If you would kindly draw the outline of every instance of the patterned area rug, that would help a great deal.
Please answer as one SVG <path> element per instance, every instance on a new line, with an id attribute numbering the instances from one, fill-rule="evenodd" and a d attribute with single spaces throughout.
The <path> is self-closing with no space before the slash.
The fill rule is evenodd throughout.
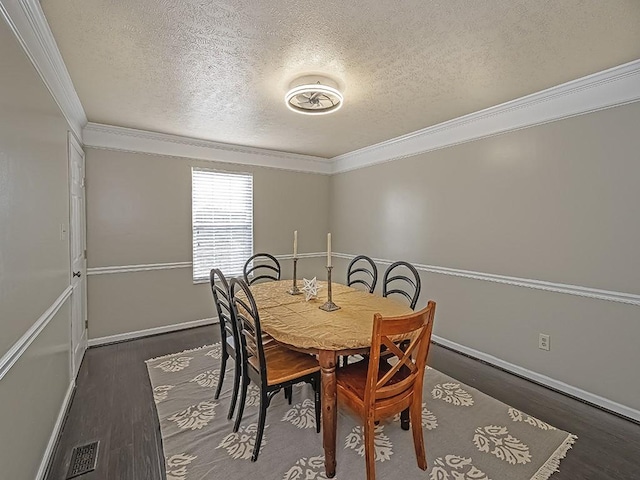
<path id="1" fill-rule="evenodd" d="M 325 480 L 322 434 L 316 433 L 311 388 L 307 385 L 297 385 L 293 391 L 293 405 L 288 405 L 282 393 L 275 396 L 267 412 L 266 426 L 259 458 L 254 464 L 250 461 L 257 423 L 259 392 L 253 384 L 249 391 L 240 431 L 232 434 L 232 421 L 226 419 L 231 393 L 234 363 L 230 358 L 220 398 L 213 400 L 221 354 L 220 344 L 216 344 L 149 360 L 147 365 L 161 427 L 168 480 L 191 480 L 260 478 L 282 480 Z M 576 437 L 498 401 L 429 367 L 426 373 L 423 401 L 422 422 L 429 468 L 424 472 L 417 467 L 411 432 L 400 429 L 399 417 L 381 422 L 375 431 L 376 469 L 378 478 L 445 480 L 543 480 L 550 477 L 575 441 Z M 359 420 L 341 407 L 338 418 L 336 479 L 365 479 L 363 429 Z"/>

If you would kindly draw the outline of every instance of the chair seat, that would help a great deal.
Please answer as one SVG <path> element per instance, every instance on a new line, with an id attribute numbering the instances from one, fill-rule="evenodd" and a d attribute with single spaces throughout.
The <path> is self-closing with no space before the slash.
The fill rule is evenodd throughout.
<path id="1" fill-rule="evenodd" d="M 294 380 L 316 372 L 320 370 L 319 364 L 316 358 L 310 355 L 294 351 L 274 342 L 274 344 L 264 350 L 265 359 L 267 366 L 267 385 L 274 385 Z M 251 365 L 257 370 L 259 370 L 258 362 L 255 357 L 251 356 L 248 360 Z"/>
<path id="2" fill-rule="evenodd" d="M 363 403 L 365 394 L 367 377 L 369 365 L 369 356 L 362 360 L 336 370 L 336 379 L 339 387 L 358 399 Z M 386 385 L 390 386 L 399 382 L 407 378 L 411 373 L 409 369 L 403 366 L 391 378 Z M 379 363 L 378 381 L 393 367 L 382 358 Z"/>

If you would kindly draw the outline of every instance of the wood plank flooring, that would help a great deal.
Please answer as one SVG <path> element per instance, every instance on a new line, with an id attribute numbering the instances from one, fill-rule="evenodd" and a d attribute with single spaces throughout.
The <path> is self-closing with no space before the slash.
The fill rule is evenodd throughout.
<path id="1" fill-rule="evenodd" d="M 216 342 L 219 338 L 218 326 L 208 326 L 106 346 L 88 349 L 77 382 L 77 388 L 50 469 L 47 480 L 63 480 L 66 476 L 73 447 L 100 439 L 99 457 L 96 470 L 76 478 L 80 480 L 165 480 L 161 438 L 149 381 L 144 360 Z M 621 480 L 640 479 L 640 426 L 636 424 L 434 344 L 429 357 L 429 365 L 510 405 L 564 430 L 578 435 L 579 440 L 560 465 L 561 471 L 553 475 L 551 480 Z"/>

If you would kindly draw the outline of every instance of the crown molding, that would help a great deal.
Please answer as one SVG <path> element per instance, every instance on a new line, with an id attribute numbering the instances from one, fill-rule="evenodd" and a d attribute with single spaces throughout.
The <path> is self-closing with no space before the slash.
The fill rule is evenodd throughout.
<path id="1" fill-rule="evenodd" d="M 295 154 L 265 149 L 209 141 L 174 135 L 93 123 L 88 123 L 83 130 L 83 137 L 85 146 L 94 148 L 169 156 L 192 158 L 203 160 L 255 166 L 322 174 L 330 174 L 332 167 L 330 159 L 314 156 Z"/>
<path id="2" fill-rule="evenodd" d="M 640 59 L 566 83 L 508 102 L 473 113 L 377 144 L 334 157 L 332 173 L 336 174 L 408 157 L 483 138 L 593 112 L 638 101 L 640 97 Z"/>
<path id="3" fill-rule="evenodd" d="M 87 122 L 87 118 L 61 55 L 38 0 L 0 0 L 0 11 L 56 102 L 74 134 L 82 142 L 82 129 Z"/>

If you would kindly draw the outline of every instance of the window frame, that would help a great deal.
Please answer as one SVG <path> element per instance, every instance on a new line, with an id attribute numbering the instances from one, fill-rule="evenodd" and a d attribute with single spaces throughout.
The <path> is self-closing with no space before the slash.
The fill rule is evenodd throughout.
<path id="1" fill-rule="evenodd" d="M 251 221 L 247 224 L 250 230 L 250 254 L 242 262 L 239 266 L 240 273 L 236 276 L 222 270 L 226 277 L 242 276 L 242 270 L 247 259 L 253 255 L 254 251 L 254 176 L 252 172 L 240 171 L 233 171 L 202 167 L 192 166 L 191 169 L 191 247 L 192 253 L 192 280 L 193 284 L 200 284 L 209 283 L 209 272 L 211 268 L 221 268 L 214 265 L 208 266 L 205 275 L 196 277 L 196 241 L 195 194 L 195 172 L 201 172 L 229 176 L 249 177 L 250 183 L 250 188 L 248 192 L 250 209 L 248 213 Z M 209 226 L 215 226 L 212 222 Z"/>

